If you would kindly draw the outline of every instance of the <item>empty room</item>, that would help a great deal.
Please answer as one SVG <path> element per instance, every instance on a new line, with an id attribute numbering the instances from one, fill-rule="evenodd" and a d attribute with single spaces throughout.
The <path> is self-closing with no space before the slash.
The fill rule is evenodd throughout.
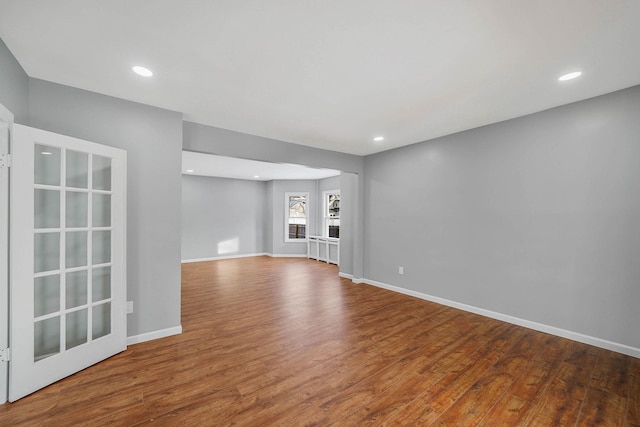
<path id="1" fill-rule="evenodd" d="M 640 54 L 640 2 L 627 0 L 507 1 L 204 1 L 0 1 L 0 425 L 325 426 L 532 426 L 571 425 L 640 426 Z"/>

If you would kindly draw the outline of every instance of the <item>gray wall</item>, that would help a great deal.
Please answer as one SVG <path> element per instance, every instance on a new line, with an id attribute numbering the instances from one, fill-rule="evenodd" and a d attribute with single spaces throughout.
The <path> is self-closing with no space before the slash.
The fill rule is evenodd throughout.
<path id="1" fill-rule="evenodd" d="M 363 166 L 363 157 L 304 146 L 223 129 L 184 121 L 184 139 L 183 146 L 184 150 L 234 157 L 280 163 L 288 163 L 299 164 L 313 167 L 334 169 L 357 173 L 361 173 Z"/>
<path id="2" fill-rule="evenodd" d="M 310 200 L 309 234 L 313 234 L 321 232 L 322 220 L 322 191 L 340 189 L 341 180 L 340 176 L 318 180 L 281 180 L 264 182 L 244 180 L 183 175 L 182 180 L 182 259 L 186 260 L 261 253 L 267 253 L 275 255 L 306 255 L 307 247 L 306 243 L 289 243 L 284 241 L 284 196 L 286 192 L 308 192 Z M 218 248 L 218 243 L 227 242 L 234 239 L 238 241 L 238 250 L 232 253 L 221 253 Z M 342 230 L 341 241 L 348 241 L 349 251 L 353 251 L 353 237 L 349 238 L 350 228 L 347 220 L 347 228 Z"/>
<path id="3" fill-rule="evenodd" d="M 197 176 L 183 175 L 182 180 L 182 260 L 253 254 L 267 252 L 265 245 L 265 222 L 267 191 L 266 182 Z M 237 250 L 232 250 L 228 245 L 235 246 L 237 241 Z"/>
<path id="4" fill-rule="evenodd" d="M 340 272 L 350 276 L 354 276 L 354 242 L 357 230 L 357 221 L 355 208 L 357 204 L 358 175 L 351 173 L 343 172 L 340 177 L 341 204 L 340 221 Z M 358 278 L 362 278 L 361 274 Z"/>
<path id="5" fill-rule="evenodd" d="M 260 253 L 267 253 L 275 255 L 305 255 L 307 250 L 306 242 L 284 242 L 284 209 L 286 192 L 308 192 L 310 199 L 308 233 L 314 234 L 319 232 L 319 218 L 321 214 L 320 197 L 322 189 L 340 189 L 340 177 L 334 177 L 321 180 L 280 180 L 264 182 L 183 175 L 182 182 L 182 259 L 185 260 Z M 218 242 L 226 242 L 235 238 L 239 240 L 238 252 L 233 253 L 219 253 Z M 353 239 L 344 238 L 352 244 Z"/>
<path id="6" fill-rule="evenodd" d="M 180 326 L 180 229 L 182 114 L 35 79 L 29 79 L 29 120 L 31 126 L 92 141 L 126 150 L 128 156 L 127 239 L 128 299 L 134 301 L 134 313 L 128 316 L 128 336 Z"/>
<path id="7" fill-rule="evenodd" d="M 273 244 L 274 236 L 274 215 L 273 211 L 274 201 L 273 195 L 274 187 L 274 181 L 269 181 L 264 185 L 266 185 L 265 216 L 264 228 L 265 244 L 265 252 L 272 254 L 274 253 L 274 242 Z"/>
<path id="8" fill-rule="evenodd" d="M 2 104 L 13 113 L 15 122 L 21 124 L 28 125 L 28 85 L 29 79 L 27 75 L 15 58 L 0 38 L 0 103 Z"/>
<path id="9" fill-rule="evenodd" d="M 501 123 L 366 157 L 365 162 L 365 274 L 367 278 L 509 315 L 640 348 L 640 311 L 637 306 L 640 296 L 640 138 L 640 86 Z M 399 265 L 405 266 L 405 275 L 398 275 Z"/>

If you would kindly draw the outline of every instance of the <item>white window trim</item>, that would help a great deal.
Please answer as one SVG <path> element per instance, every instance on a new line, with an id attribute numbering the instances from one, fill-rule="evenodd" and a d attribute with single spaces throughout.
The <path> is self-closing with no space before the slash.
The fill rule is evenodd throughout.
<path id="1" fill-rule="evenodd" d="M 311 203 L 309 195 L 309 192 L 285 192 L 284 205 L 284 241 L 293 243 L 298 242 L 307 242 L 309 234 L 310 224 L 310 219 Z M 305 238 L 299 238 L 295 239 L 289 238 L 289 198 L 292 196 L 304 196 L 306 199 L 306 217 L 305 234 Z"/>
<path id="2" fill-rule="evenodd" d="M 322 236 L 329 238 L 329 216 L 327 199 L 330 194 L 336 194 L 340 195 L 340 189 L 333 190 L 327 190 L 322 192 L 323 219 L 322 230 Z"/>

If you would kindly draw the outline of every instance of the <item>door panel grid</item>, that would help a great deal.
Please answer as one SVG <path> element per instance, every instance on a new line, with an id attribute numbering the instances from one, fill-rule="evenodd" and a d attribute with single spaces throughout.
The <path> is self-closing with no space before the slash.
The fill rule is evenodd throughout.
<path id="1" fill-rule="evenodd" d="M 15 161 L 22 166 L 12 171 L 11 205 L 13 222 L 11 232 L 12 250 L 11 305 L 12 351 L 16 356 L 10 367 L 10 397 L 12 401 L 114 354 L 126 348 L 125 281 L 125 211 L 126 153 L 121 150 L 24 126 L 16 125 Z"/>
<path id="2" fill-rule="evenodd" d="M 49 308 L 34 313 L 34 361 L 38 361 L 110 334 L 110 318 L 106 314 L 110 307 L 110 275 L 98 274 L 98 289 L 104 297 L 96 300 L 93 296 L 94 268 L 99 272 L 110 267 L 111 255 L 111 229 L 110 216 L 105 210 L 111 206 L 110 176 L 111 159 L 69 149 L 34 144 L 34 249 L 34 306 Z M 98 179 L 94 187 L 94 175 Z"/>

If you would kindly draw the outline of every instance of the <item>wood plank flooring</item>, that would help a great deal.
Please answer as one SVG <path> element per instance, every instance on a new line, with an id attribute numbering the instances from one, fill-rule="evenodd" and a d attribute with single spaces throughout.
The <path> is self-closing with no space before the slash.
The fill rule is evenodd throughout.
<path id="1" fill-rule="evenodd" d="M 130 346 L 128 350 L 12 404 L 0 405 L 0 426 L 139 425 L 185 426 L 330 426 L 426 426 L 430 425 L 535 426 L 570 425 L 640 426 L 640 360 L 366 285 L 357 285 L 338 277 L 337 267 L 304 259 L 254 257 L 183 265 L 182 320 L 184 334 Z"/>

